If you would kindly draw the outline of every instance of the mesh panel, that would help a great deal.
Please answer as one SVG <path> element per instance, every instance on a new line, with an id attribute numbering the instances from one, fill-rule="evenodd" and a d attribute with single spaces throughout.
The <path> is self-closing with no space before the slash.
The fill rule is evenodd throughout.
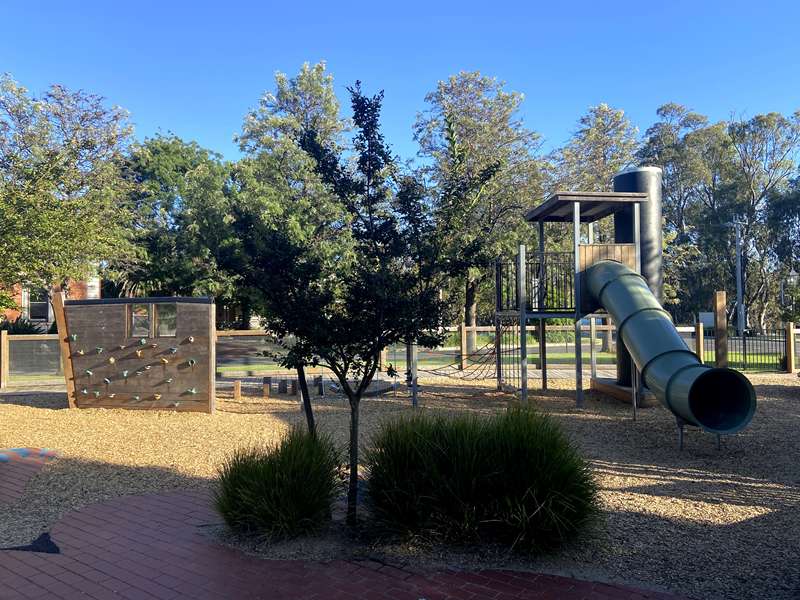
<path id="1" fill-rule="evenodd" d="M 59 341 L 55 339 L 41 340 L 15 340 L 13 336 L 9 336 L 9 373 L 11 377 L 35 377 L 39 376 L 54 377 L 63 376 L 63 371 L 61 367 Z"/>
<path id="2" fill-rule="evenodd" d="M 280 346 L 276 344 L 267 336 L 219 336 L 216 343 L 216 364 L 218 372 L 223 375 L 229 372 L 260 372 L 279 368 L 278 358 L 286 353 Z"/>

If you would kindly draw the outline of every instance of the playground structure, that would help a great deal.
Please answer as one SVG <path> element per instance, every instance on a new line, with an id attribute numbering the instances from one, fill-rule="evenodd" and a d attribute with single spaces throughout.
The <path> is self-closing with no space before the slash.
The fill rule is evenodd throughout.
<path id="1" fill-rule="evenodd" d="M 209 298 L 166 297 L 162 298 L 122 298 L 95 300 L 65 300 L 62 294 L 57 294 L 53 301 L 68 399 L 70 408 L 117 408 L 214 412 L 215 394 L 215 314 L 213 301 Z"/>
<path id="2" fill-rule="evenodd" d="M 510 387 L 502 344 L 504 327 L 513 322 L 519 335 L 517 386 L 522 403 L 527 403 L 528 390 L 527 329 L 532 324 L 537 330 L 542 387 L 547 388 L 547 352 L 546 319 L 567 318 L 574 320 L 576 397 L 577 406 L 583 406 L 582 320 L 589 319 L 592 388 L 615 387 L 630 394 L 635 417 L 645 386 L 675 415 L 681 448 L 686 424 L 718 435 L 735 433 L 750 423 L 756 407 L 755 393 L 749 381 L 736 370 L 706 366 L 687 346 L 662 306 L 663 280 L 661 222 L 661 170 L 655 166 L 626 170 L 614 177 L 613 192 L 558 192 L 526 214 L 527 220 L 538 225 L 539 250 L 530 257 L 522 244 L 515 261 L 498 261 L 496 268 L 496 368 L 498 388 Z M 618 375 L 613 383 L 597 378 L 593 339 L 597 318 L 610 317 L 617 326 L 616 362 Z M 573 223 L 573 253 L 546 252 L 545 223 Z M 595 222 L 606 217 L 614 217 L 613 243 L 595 243 Z"/>

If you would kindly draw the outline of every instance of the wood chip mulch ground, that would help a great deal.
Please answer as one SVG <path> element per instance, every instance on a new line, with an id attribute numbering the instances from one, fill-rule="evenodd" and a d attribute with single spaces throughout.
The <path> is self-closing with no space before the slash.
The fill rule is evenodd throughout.
<path id="1" fill-rule="evenodd" d="M 753 375 L 760 404 L 750 428 L 724 440 L 720 451 L 713 436 L 689 429 L 683 453 L 678 450 L 674 418 L 661 406 L 640 411 L 638 421 L 632 421 L 630 406 L 589 393 L 585 409 L 576 409 L 569 382 L 555 382 L 559 389 L 531 393 L 533 403 L 559 420 L 593 463 L 602 491 L 604 521 L 585 539 L 556 556 L 527 560 L 493 557 L 505 567 L 527 569 L 669 591 L 699 598 L 799 598 L 800 590 L 800 379 L 789 375 Z M 22 498 L 4 507 L 0 521 L 0 547 L 27 544 L 72 509 L 122 495 L 211 487 L 216 466 L 236 447 L 273 441 L 289 426 L 304 422 L 294 399 L 221 399 L 216 415 L 181 413 L 67 409 L 63 391 L 0 394 L 0 448 L 41 447 L 56 449 L 61 457 L 30 479 Z M 510 397 L 485 386 L 460 387 L 432 381 L 422 387 L 421 403 L 424 408 L 458 412 L 490 413 L 505 408 Z M 406 394 L 365 400 L 362 407 L 363 442 L 382 420 L 411 411 Z M 329 397 L 315 401 L 318 424 L 333 433 L 338 442 L 345 445 L 349 409 L 343 399 Z M 440 559 L 468 566 L 475 556 L 452 554 Z M 280 551 L 290 554 L 299 548 L 288 547 Z"/>

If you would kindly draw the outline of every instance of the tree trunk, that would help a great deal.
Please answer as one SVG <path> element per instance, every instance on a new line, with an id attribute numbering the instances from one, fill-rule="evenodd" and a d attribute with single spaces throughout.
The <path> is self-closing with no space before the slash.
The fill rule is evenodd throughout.
<path id="1" fill-rule="evenodd" d="M 357 526 L 358 479 L 359 439 L 359 415 L 360 397 L 350 396 L 349 401 L 351 410 L 350 419 L 349 464 L 349 483 L 347 497 L 347 524 L 352 527 Z"/>
<path id="2" fill-rule="evenodd" d="M 250 330 L 250 322 L 252 315 L 252 306 L 250 300 L 247 298 L 243 298 L 240 303 L 241 313 L 241 320 L 240 329 L 245 330 Z"/>
<path id="3" fill-rule="evenodd" d="M 304 368 L 303 364 L 296 367 L 298 378 L 298 383 L 300 387 L 304 412 L 306 417 L 307 425 L 309 433 L 313 436 L 316 436 L 316 432 L 315 421 Z"/>
<path id="4" fill-rule="evenodd" d="M 468 278 L 466 282 L 464 311 L 465 316 L 464 321 L 468 327 L 475 327 L 477 324 L 477 295 L 478 281 Z M 468 354 L 474 353 L 476 349 L 476 331 L 468 329 L 466 349 Z"/>

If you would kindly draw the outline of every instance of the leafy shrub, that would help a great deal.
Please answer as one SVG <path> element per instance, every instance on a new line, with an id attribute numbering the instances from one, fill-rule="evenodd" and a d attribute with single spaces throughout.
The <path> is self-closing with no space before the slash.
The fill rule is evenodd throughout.
<path id="1" fill-rule="evenodd" d="M 588 465 L 554 421 L 531 410 L 513 409 L 488 419 L 466 416 L 451 418 L 423 414 L 385 424 L 376 435 L 366 457 L 370 475 L 368 482 L 369 500 L 376 518 L 395 530 L 438 536 L 457 542 L 487 541 L 508 545 L 517 550 L 540 551 L 552 549 L 578 534 L 598 511 L 597 487 Z"/>
<path id="2" fill-rule="evenodd" d="M 42 329 L 39 325 L 32 322 L 27 317 L 18 317 L 15 321 L 7 320 L 0 322 L 0 330 L 7 330 L 9 335 L 21 335 L 38 334 L 42 333 Z"/>
<path id="3" fill-rule="evenodd" d="M 294 428 L 272 447 L 237 450 L 218 470 L 219 483 L 215 498 L 216 508 L 230 527 L 238 532 L 274 537 L 292 537 L 317 530 L 330 516 L 338 479 L 339 456 L 330 438 L 324 435 L 311 436 L 305 429 Z"/>

